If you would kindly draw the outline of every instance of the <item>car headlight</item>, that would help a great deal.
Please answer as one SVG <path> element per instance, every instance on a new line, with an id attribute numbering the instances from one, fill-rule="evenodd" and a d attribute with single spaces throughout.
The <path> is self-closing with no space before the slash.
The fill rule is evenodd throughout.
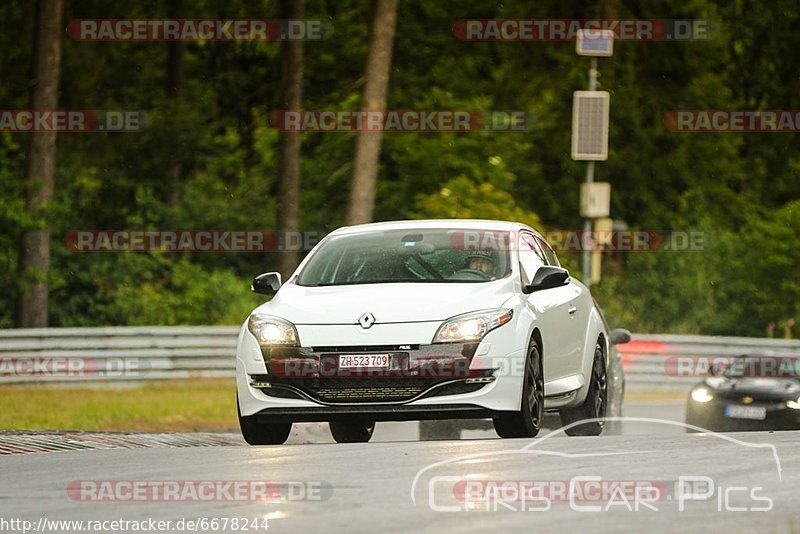
<path id="1" fill-rule="evenodd" d="M 261 314 L 253 314 L 249 317 L 248 324 L 248 329 L 258 342 L 260 346 L 299 346 L 299 340 L 296 329 L 293 324 L 283 319 L 277 317 Z"/>
<path id="2" fill-rule="evenodd" d="M 791 409 L 800 410 L 800 398 L 799 398 L 795 400 L 790 400 L 786 402 L 787 407 Z"/>
<path id="3" fill-rule="evenodd" d="M 713 399 L 713 395 L 711 393 L 708 388 L 702 387 L 694 389 L 691 393 L 691 398 L 695 401 L 701 403 L 705 403 L 710 401 Z"/>
<path id="4" fill-rule="evenodd" d="M 449 319 L 441 325 L 434 336 L 433 343 L 444 343 L 474 341 L 480 341 L 488 332 L 509 322 L 513 315 L 513 309 L 499 309 L 495 310 L 486 310 L 460 315 Z"/>

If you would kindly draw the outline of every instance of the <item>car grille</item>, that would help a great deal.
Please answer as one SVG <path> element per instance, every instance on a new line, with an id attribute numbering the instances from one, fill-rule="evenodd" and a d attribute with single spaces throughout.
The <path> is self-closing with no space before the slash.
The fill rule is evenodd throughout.
<path id="1" fill-rule="evenodd" d="M 424 380 L 404 378 L 391 379 L 381 378 L 377 379 L 359 378 L 350 379 L 346 378 L 319 379 L 319 385 L 316 389 L 316 396 L 321 400 L 327 402 L 347 401 L 352 402 L 394 401 L 410 399 L 418 395 L 434 384 L 429 380 Z"/>

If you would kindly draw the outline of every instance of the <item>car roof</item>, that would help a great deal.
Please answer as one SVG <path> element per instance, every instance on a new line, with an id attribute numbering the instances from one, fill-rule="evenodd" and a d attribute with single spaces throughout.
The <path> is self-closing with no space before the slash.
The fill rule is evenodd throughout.
<path id="1" fill-rule="evenodd" d="M 342 227 L 331 233 L 336 235 L 365 232 L 376 230 L 400 230 L 408 228 L 426 228 L 482 230 L 499 231 L 517 231 L 522 230 L 535 231 L 528 226 L 517 222 L 477 219 L 422 219 L 420 220 L 403 220 L 372 223 Z"/>

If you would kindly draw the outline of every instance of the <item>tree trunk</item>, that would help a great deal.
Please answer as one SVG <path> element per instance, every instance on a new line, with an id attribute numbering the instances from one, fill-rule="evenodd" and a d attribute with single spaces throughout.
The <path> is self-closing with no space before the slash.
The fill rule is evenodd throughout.
<path id="1" fill-rule="evenodd" d="M 31 98 L 31 108 L 35 110 L 55 110 L 58 106 L 58 97 L 61 55 L 63 0 L 39 0 L 37 5 L 33 76 Z M 18 268 L 21 282 L 17 322 L 20 327 L 46 327 L 48 323 L 48 286 L 47 279 L 50 263 L 50 229 L 48 221 L 42 229 L 24 230 L 21 237 Z M 30 139 L 26 172 L 26 205 L 28 212 L 37 217 L 44 217 L 43 210 L 53 197 L 56 148 L 56 131 L 29 133 Z"/>
<path id="2" fill-rule="evenodd" d="M 184 97 L 185 74 L 184 63 L 185 42 L 178 40 L 167 42 L 166 81 L 166 93 L 177 113 L 184 112 L 181 105 Z M 180 200 L 179 190 L 183 174 L 180 159 L 178 152 L 183 148 L 179 146 L 173 146 L 173 153 L 168 156 L 165 179 L 162 190 L 161 199 L 167 206 L 176 207 Z M 168 7 L 168 17 L 172 19 L 181 18 L 183 0 L 170 0 Z"/>
<path id="3" fill-rule="evenodd" d="M 279 270 L 285 280 L 294 270 L 300 261 L 300 251 L 291 237 L 299 235 L 300 223 L 299 219 L 301 175 L 301 137 L 299 132 L 281 132 L 279 138 L 279 161 L 278 170 L 279 176 L 278 225 L 280 232 L 279 242 L 283 244 L 279 259 Z M 286 110 L 298 110 L 302 108 L 303 57 L 304 44 L 302 40 L 285 40 L 282 44 L 283 60 L 279 107 Z M 280 0 L 280 19 L 302 19 L 304 11 L 304 0 Z"/>
<path id="4" fill-rule="evenodd" d="M 372 29 L 365 78 L 365 85 L 361 107 L 362 111 L 385 111 L 398 6 L 398 0 L 376 0 L 376 9 Z M 374 209 L 377 174 L 382 135 L 382 131 L 361 131 L 358 136 L 355 152 L 353 172 L 347 221 L 349 225 L 365 223 L 372 221 Z"/>

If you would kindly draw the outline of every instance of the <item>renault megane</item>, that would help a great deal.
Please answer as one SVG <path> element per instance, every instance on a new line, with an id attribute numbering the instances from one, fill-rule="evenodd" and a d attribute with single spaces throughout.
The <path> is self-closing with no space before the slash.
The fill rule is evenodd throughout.
<path id="1" fill-rule="evenodd" d="M 612 345 L 629 340 L 627 331 L 610 332 L 588 289 L 561 267 L 555 253 L 538 232 L 519 223 L 475 220 L 424 220 L 368 224 L 338 229 L 321 240 L 283 284 L 279 273 L 263 273 L 253 281 L 252 290 L 273 298 L 254 310 L 243 325 L 238 339 L 236 365 L 239 419 L 243 436 L 249 444 L 272 444 L 285 442 L 294 422 L 327 421 L 337 442 L 369 441 L 376 422 L 464 418 L 491 419 L 500 437 L 532 437 L 538 433 L 545 410 L 558 411 L 564 424 L 605 417 L 609 401 L 609 355 Z M 566 429 L 572 435 L 597 435 L 603 430 L 603 421 L 595 420 Z M 612 387 L 621 387 L 621 380 L 611 380 Z"/>

